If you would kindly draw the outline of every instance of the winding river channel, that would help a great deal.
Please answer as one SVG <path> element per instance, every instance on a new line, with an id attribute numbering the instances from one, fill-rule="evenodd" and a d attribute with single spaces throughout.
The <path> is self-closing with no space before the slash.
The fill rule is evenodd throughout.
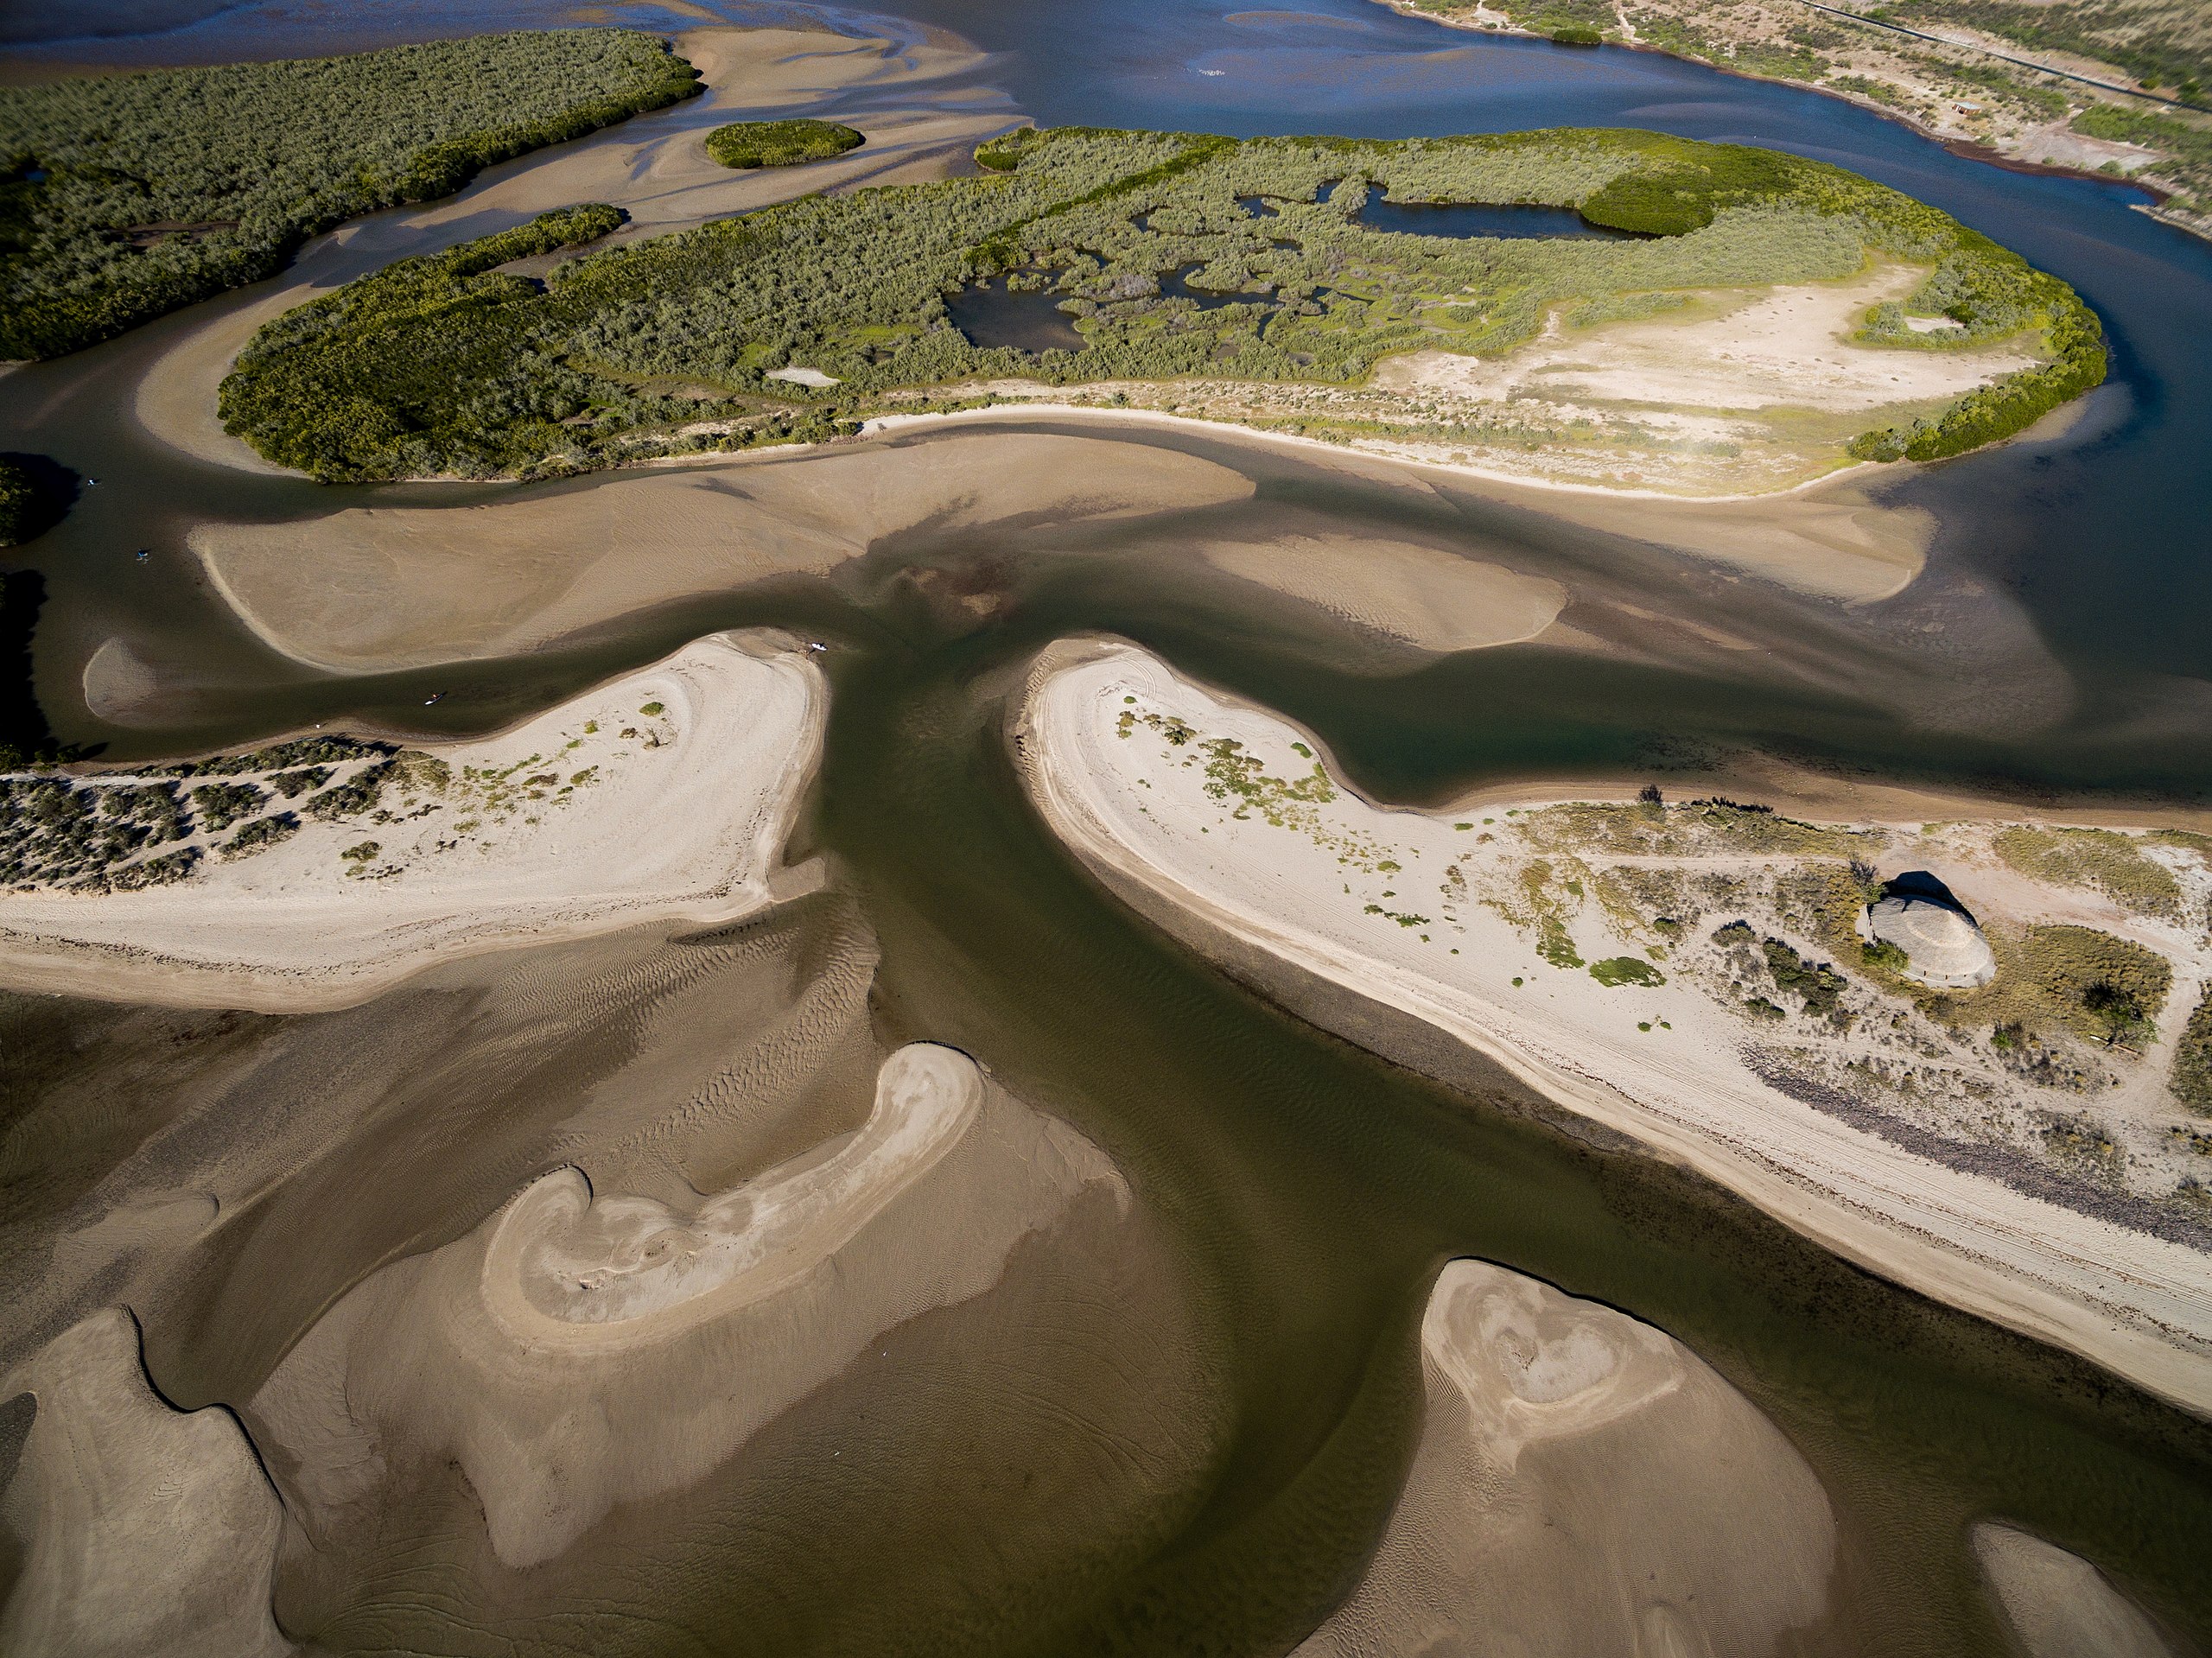
<path id="1" fill-rule="evenodd" d="M 1198 455 L 1252 480 L 1250 499 L 1117 521 L 910 529 L 830 577 L 793 576 L 624 617 L 524 657 L 382 674 L 332 675 L 277 654 L 228 613 L 185 547 L 200 523 L 303 523 L 363 499 L 461 506 L 499 494 L 475 485 L 343 491 L 229 468 L 161 445 L 132 415 L 137 381 L 173 341 L 241 295 L 0 382 L 0 448 L 44 451 L 99 482 L 31 553 L 44 582 L 35 682 L 54 734 L 122 757 L 183 752 L 327 721 L 440 734 L 492 729 L 713 628 L 766 623 L 824 641 L 833 697 L 823 771 L 804 835 L 880 941 L 876 1009 L 885 1036 L 960 1046 L 1020 1098 L 1068 1119 L 1109 1151 L 1160 1218 L 1202 1319 L 1217 1444 L 1199 1474 L 1108 1560 L 1053 1560 L 988 1621 L 841 1612 L 881 1651 L 1280 1652 L 1328 1610 L 1379 1535 L 1410 1453 L 1420 1401 L 1414 1327 L 1439 1262 L 1474 1254 L 1626 1311 L 1676 1336 L 1745 1391 L 1802 1450 L 1832 1496 L 1842 1530 L 1848 1650 L 1912 1655 L 2003 1651 L 1963 1537 L 1974 1519 L 1999 1515 L 2089 1557 L 2200 1644 L 2212 1640 L 2212 1431 L 2074 1360 L 1870 1277 L 1694 1178 L 1560 1128 L 1506 1079 L 1457 1059 L 1404 1069 L 1357 1047 L 1384 1017 L 1279 977 L 1255 983 L 1168 939 L 1086 875 L 1035 818 L 1007 753 L 1002 717 L 1026 662 L 1055 638 L 1109 632 L 1307 726 L 1376 797 L 1434 802 L 1491 780 L 1727 774 L 1778 759 L 1816 774 L 2079 804 L 2202 804 L 2212 794 L 2212 247 L 2145 216 L 2124 184 L 2010 171 L 1958 156 L 1849 104 L 1648 54 L 1472 37 L 1356 0 L 1238 11 L 1225 0 L 913 0 L 899 18 L 757 6 L 734 22 L 818 19 L 852 32 L 949 30 L 995 56 L 963 98 L 1043 123 L 1393 136 L 1569 124 L 1630 125 L 1782 147 L 1845 165 L 1928 200 L 2075 283 L 2106 320 L 2114 372 L 2069 429 L 1877 486 L 1885 505 L 1925 509 L 1938 525 L 1924 572 L 1894 596 L 1846 607 L 1429 478 L 1419 484 L 1186 429 L 1108 435 Z M 1193 572 L 1177 549 L 1227 534 L 1389 537 L 1467 550 L 1570 587 L 1570 621 L 1605 649 L 1511 645 L 1442 657 L 1392 653 L 1313 613 Z M 897 1532 L 774 1539 L 757 1562 L 686 1579 L 703 1650 L 800 1651 L 832 1627 L 803 1594 L 758 1598 L 763 1562 L 803 1553 L 823 1597 L 896 1596 L 861 1558 L 889 1548 L 950 1577 L 989 1542 L 950 1485 Z M 131 38 L 37 48 L 63 59 L 154 60 L 273 53 L 271 12 L 249 5 Z M 465 211 L 408 243 L 388 214 L 302 256 L 335 276 L 505 222 Z M 160 690 L 124 721 L 86 706 L 85 664 L 120 637 Z M 542 22 L 520 9 L 416 7 L 379 22 L 397 36 Z M 216 1372 L 149 1339 L 155 1380 L 180 1404 L 219 1398 Z M 1010 1504 L 991 1521 L 1048 1538 L 1054 1514 Z M 391 1147 L 376 1178 L 401 1183 L 435 1146 Z M 973 427 L 870 442 L 953 446 L 982 441 Z M 300 26 L 299 50 L 381 43 Z M 865 115 L 866 89 L 827 99 L 823 113 Z M 642 7 L 617 20 L 677 26 Z"/>

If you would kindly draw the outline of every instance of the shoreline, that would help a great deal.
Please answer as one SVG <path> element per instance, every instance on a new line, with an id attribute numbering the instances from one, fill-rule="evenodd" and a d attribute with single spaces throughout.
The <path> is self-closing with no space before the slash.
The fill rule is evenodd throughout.
<path id="1" fill-rule="evenodd" d="M 165 1006 L 294 1013 L 353 1007 L 429 969 L 466 957 L 647 926 L 725 925 L 792 895 L 808 876 L 781 863 L 801 804 L 817 774 L 829 715 L 827 682 L 805 652 L 768 634 L 710 634 L 644 668 L 607 682 L 494 736 L 409 749 L 444 768 L 442 778 L 391 785 L 412 810 L 299 824 L 279 844 L 243 857 L 209 856 L 184 880 L 126 892 L 0 895 L 0 984 L 16 991 Z M 556 772 L 510 783 L 550 754 Z M 567 787 L 553 790 L 561 772 L 584 761 Z"/>
<path id="2" fill-rule="evenodd" d="M 1108 817 L 1097 791 L 1113 785 L 1084 755 L 1070 706 L 1051 700 L 1054 683 L 1110 658 L 1155 680 L 1131 646 L 1096 638 L 1056 644 L 1037 657 L 1007 723 L 1026 791 L 1058 840 L 1114 891 L 1135 886 L 1167 912 L 1351 995 L 1391 1008 L 1474 1051 L 1560 1108 L 1710 1179 L 1833 1253 L 1915 1291 L 2082 1356 L 2198 1416 L 2212 1416 L 2212 1298 L 2201 1252 L 2063 1208 L 1911 1153 L 1779 1096 L 1763 1118 L 1733 1111 L 1694 1064 L 1679 1078 L 1649 1061 L 1629 1091 L 1609 1051 L 1563 1026 L 1541 1039 L 1511 1016 L 1290 915 L 1298 879 L 1287 867 L 1252 875 L 1282 894 L 1283 914 L 1253 908 L 1193 873 L 1141 852 Z M 1682 1083 L 1665 1103 L 1646 1096 L 1653 1082 Z M 1385 815 L 1426 820 L 1438 814 L 1389 808 Z M 1298 727 L 1272 712 L 1265 718 L 1287 731 Z M 1173 804 L 1147 792 L 1161 814 Z"/>
<path id="3" fill-rule="evenodd" d="M 1787 77 L 1765 74 L 1685 54 L 1643 40 L 1605 41 L 1567 49 L 1618 48 L 1668 57 L 1741 79 L 1792 87 L 1844 102 L 1903 127 L 1959 157 L 2025 175 L 2044 175 L 2126 185 L 2152 198 L 2148 203 L 2130 204 L 2137 211 L 2202 240 L 2212 243 L 2212 226 L 2167 210 L 2166 205 L 2177 194 L 2169 187 L 2127 175 L 2116 175 L 2086 168 L 2012 156 L 1991 144 L 1948 135 L 1875 99 L 1844 89 Z M 1503 36 L 1558 44 L 1550 35 L 1507 23 L 1493 28 L 1421 9 L 1409 0 L 1373 0 L 1395 13 L 1468 34 Z M 2080 79 L 2069 72 L 2043 69 L 2043 66 L 2024 66 L 2045 73 Z M 2189 108 L 2162 98 L 2154 101 L 2170 107 Z"/>

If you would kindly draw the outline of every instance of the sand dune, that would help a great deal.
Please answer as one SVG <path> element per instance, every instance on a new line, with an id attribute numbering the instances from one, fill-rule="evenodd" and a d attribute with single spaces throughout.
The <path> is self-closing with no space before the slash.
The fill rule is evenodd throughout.
<path id="1" fill-rule="evenodd" d="M 1626 984 L 1545 965 L 1526 935 L 1537 921 L 1517 884 L 1477 887 L 1479 824 L 1423 813 L 1380 810 L 1330 784 L 1299 797 L 1283 792 L 1319 770 L 1313 748 L 1279 718 L 1214 697 L 1132 646 L 1099 644 L 1048 651 L 1033 673 L 1016 739 L 1033 797 L 1061 836 L 1098 868 L 1329 981 L 1425 1019 L 1497 1060 L 1550 1097 L 1697 1168 L 1827 1247 L 1934 1296 L 2081 1352 L 2178 1403 L 2212 1410 L 2212 1275 L 2200 1250 L 1942 1163 L 1773 1087 L 1746 1059 L 1749 1014 L 1673 971 L 1657 975 L 1639 948 Z M 1586 942 L 1594 960 L 1624 943 L 1599 944 L 1595 925 Z"/>
<path id="2" fill-rule="evenodd" d="M 2015 1528 L 1986 1521 L 1973 1528 L 1973 1550 L 2026 1658 L 2171 1658 L 2171 1650 L 2149 1619 L 2087 1561 Z"/>
<path id="3" fill-rule="evenodd" d="M 178 1413 L 152 1393 L 140 1363 L 137 1331 L 128 1313 L 111 1308 L 88 1317 L 0 1382 L 0 1398 L 27 1390 L 36 1398 L 37 1413 L 0 1510 L 9 1529 L 27 1546 L 21 1574 L 0 1616 L 0 1648 L 19 1658 L 135 1658 L 155 1651 L 181 1658 L 257 1658 L 290 1651 L 269 1610 L 280 1521 L 279 1503 L 235 1420 L 221 1408 Z"/>
<path id="4" fill-rule="evenodd" d="M 182 1004 L 298 1008 L 354 1001 L 440 957 L 666 919 L 701 923 L 733 918 L 764 905 L 800 793 L 812 772 L 826 716 L 826 688 L 803 651 L 762 638 L 719 634 L 552 709 L 500 738 L 436 748 L 445 776 L 418 768 L 386 788 L 397 807 L 335 821 L 308 820 L 283 842 L 247 857 L 207 857 L 188 880 L 132 892 L 0 895 L 0 976 L 18 986 Z"/>
<path id="5" fill-rule="evenodd" d="M 1647 1324 L 1489 1263 L 1459 1260 L 1442 1269 L 1421 1331 L 1427 1401 L 1422 1433 L 1405 1490 L 1374 1560 L 1345 1604 L 1298 1649 L 1303 1658 L 1451 1658 L 1454 1655 L 1643 1655 L 1649 1658 L 1762 1658 L 1823 1616 L 1838 1541 L 1835 1524 L 1821 1485 L 1787 1439 L 1737 1391 L 1680 1344 Z"/>

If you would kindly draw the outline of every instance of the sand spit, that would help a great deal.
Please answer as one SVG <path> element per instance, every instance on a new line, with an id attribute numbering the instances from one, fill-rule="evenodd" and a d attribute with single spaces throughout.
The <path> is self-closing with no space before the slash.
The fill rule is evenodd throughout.
<path id="1" fill-rule="evenodd" d="M 154 1394 L 140 1363 L 138 1331 L 127 1312 L 108 1308 L 78 1324 L 0 1382 L 0 1398 L 29 1391 L 37 1412 L 0 1514 L 25 1549 L 21 1574 L 0 1616 L 0 1648 L 19 1658 L 131 1658 L 154 1651 L 184 1658 L 253 1658 L 290 1652 L 269 1610 L 281 1518 L 277 1499 L 233 1416 L 220 1408 L 178 1413 Z"/>
<path id="2" fill-rule="evenodd" d="M 1298 1651 L 1305 1658 L 1508 1654 L 1575 1658 L 1601 1653 L 1763 1658 L 1824 1614 L 1838 1531 L 1822 1487 L 1789 1442 L 1753 1406 L 1688 1350 L 1651 1326 L 1490 1263 L 1464 1260 L 1446 1264 L 1430 1298 L 1421 1331 L 1427 1411 L 1413 1468 L 1380 1547 L 1353 1595 Z"/>
<path id="3" fill-rule="evenodd" d="M 2172 1658 L 2171 1651 L 2152 1622 L 2087 1561 L 2015 1528 L 1986 1521 L 1973 1529 L 1974 1552 L 2026 1658 Z"/>
<path id="4" fill-rule="evenodd" d="M 1026 1236 L 1049 1228 L 1094 1189 L 1126 1216 L 1131 1197 L 1111 1164 L 1086 1139 L 991 1089 L 969 1058 L 943 1046 L 910 1045 L 884 1063 L 871 1115 L 855 1135 L 829 1141 L 679 1213 L 647 1198 L 593 1191 L 574 1169 L 546 1175 L 465 1239 L 377 1272 L 340 1300 L 286 1358 L 243 1413 L 286 1495 L 288 1570 L 342 1570 L 346 1556 L 375 1542 L 391 1507 L 456 1466 L 476 1497 L 495 1558 L 511 1570 L 552 1560 L 616 1510 L 689 1489 L 711 1475 L 767 1424 L 841 1374 L 894 1325 L 988 1293 Z"/>
<path id="5" fill-rule="evenodd" d="M 520 652 L 573 631 L 644 608 L 781 575 L 824 574 L 901 530 L 1035 520 L 1059 524 L 1243 500 L 1254 492 L 1251 481 L 1227 467 L 1161 448 L 1042 434 L 998 434 L 949 443 L 915 442 L 757 455 L 675 471 L 636 472 L 527 490 L 474 507 L 351 507 L 305 524 L 197 526 L 189 539 L 212 580 L 248 626 L 278 651 L 335 671 L 366 671 Z"/>
<path id="6" fill-rule="evenodd" d="M 337 822 L 306 816 L 285 841 L 247 856 L 207 856 L 186 880 L 131 892 L 0 894 L 0 975 L 13 986 L 168 1004 L 296 1010 L 349 1004 L 441 958 L 664 920 L 701 924 L 732 919 L 764 906 L 798 799 L 817 761 L 826 717 L 826 685 L 803 651 L 757 635 L 703 638 L 655 665 L 588 692 L 494 740 L 440 747 L 400 766 L 396 805 Z"/>
<path id="7" fill-rule="evenodd" d="M 1751 973 L 1758 928 L 1743 968 L 1732 967 L 1736 933 L 1680 942 L 1630 916 L 1631 878 L 1578 863 L 1563 882 L 1560 853 L 1522 865 L 1480 821 L 1377 810 L 1332 785 L 1310 746 L 1278 718 L 1220 701 L 1131 646 L 1056 647 L 1034 670 L 1015 737 L 1033 797 L 1060 835 L 1101 869 L 1323 979 L 1429 1021 L 1488 1055 L 1551 1097 L 1710 1176 L 1832 1249 L 1930 1295 L 2070 1349 L 2190 1409 L 2212 1412 L 2212 1256 L 2183 1241 L 2189 1229 L 2146 1197 L 2127 1210 L 2045 1167 L 1963 1153 L 1915 1120 L 1859 1111 L 1838 1085 L 1809 1082 L 1810 1069 L 1881 1049 L 1891 1016 L 1865 988 L 1829 987 L 1789 951 L 1816 992 L 1868 999 L 1853 1034 L 1832 1043 L 1818 1020 L 1727 988 L 1729 972 Z M 2190 977 L 2202 971 L 2178 928 L 2145 921 L 2139 934 L 2166 940 Z M 1759 861 L 1741 858 L 1712 871 L 1744 882 Z M 1998 1084 L 2008 1075 L 1994 1054 L 1969 1059 Z M 1986 923 L 1992 886 L 1971 893 Z M 1582 970 L 1586 956 L 1612 976 Z"/>

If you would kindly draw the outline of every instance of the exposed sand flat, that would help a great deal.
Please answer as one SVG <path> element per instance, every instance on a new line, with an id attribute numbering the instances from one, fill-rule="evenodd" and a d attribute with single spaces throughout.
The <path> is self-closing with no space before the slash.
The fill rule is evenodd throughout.
<path id="1" fill-rule="evenodd" d="M 2027 1658 L 2171 1658 L 2171 1651 L 2152 1623 L 2088 1561 L 2012 1527 L 1985 1521 L 1972 1530 L 1974 1551 Z"/>
<path id="2" fill-rule="evenodd" d="M 1888 597 L 1906 587 L 1923 568 L 1936 528 L 1935 516 L 1922 508 L 1891 506 L 1872 499 L 1868 480 L 1894 469 L 1869 466 L 1808 485 L 1758 496 L 1688 499 L 1635 487 L 1609 487 L 1538 478 L 1433 454 L 1405 452 L 1383 443 L 1351 445 L 1237 426 L 1228 418 L 1066 402 L 1070 390 L 1008 382 L 986 389 L 1020 402 L 938 416 L 887 416 L 868 422 L 870 431 L 920 433 L 951 427 L 1049 418 L 1112 428 L 1133 426 L 1199 432 L 1216 441 L 1290 449 L 1320 465 L 1420 488 L 1433 478 L 1510 505 L 1611 533 L 1674 548 L 1812 593 L 1855 603 Z M 1180 385 L 1090 389 L 1091 394 L 1180 393 Z"/>
<path id="3" fill-rule="evenodd" d="M 1407 391 L 1440 391 L 1483 402 L 1519 399 L 1735 410 L 1790 407 L 1867 416 L 1889 407 L 1953 398 L 1999 376 L 2032 365 L 2034 359 L 2005 345 L 1937 352 L 1868 346 L 1850 340 L 1871 306 L 1906 298 L 1926 277 L 1923 269 L 1878 265 L 1847 281 L 1700 295 L 1692 313 L 1577 329 L 1550 327 L 1540 340 L 1496 358 L 1480 358 L 1430 352 L 1389 360 L 1376 370 L 1376 384 Z"/>
<path id="4" fill-rule="evenodd" d="M 939 41 L 906 43 L 808 30 L 716 27 L 680 36 L 679 50 L 700 69 L 709 90 L 697 99 L 626 123 L 577 144 L 502 166 L 451 199 L 372 216 L 311 243 L 270 290 L 246 303 L 220 306 L 155 362 L 138 384 L 135 410 L 141 425 L 168 446 L 234 471 L 283 473 L 220 427 L 216 392 L 241 346 L 273 316 L 401 256 L 419 253 L 582 201 L 604 201 L 631 215 L 618 240 L 661 234 L 823 189 L 940 178 L 1013 116 L 1003 95 L 982 79 L 982 55 Z M 704 154 L 704 134 L 721 122 L 794 113 L 843 93 L 863 92 L 880 105 L 861 118 L 868 143 L 841 157 L 790 168 L 740 171 L 721 167 Z"/>
<path id="5" fill-rule="evenodd" d="M 442 957 L 660 921 L 702 923 L 732 919 L 765 905 L 798 800 L 814 767 L 826 718 L 826 685 L 803 652 L 754 637 L 724 634 L 702 638 L 654 666 L 588 692 L 494 740 L 437 747 L 447 777 L 404 765 L 382 823 L 365 815 L 334 822 L 307 816 L 289 840 L 247 856 L 208 856 L 188 880 L 129 893 L 0 894 L 0 975 L 15 986 L 172 1004 L 288 1009 L 346 1005 Z"/>
<path id="6" fill-rule="evenodd" d="M 1109 1161 L 1083 1136 L 988 1088 L 971 1061 L 950 1049 L 919 1044 L 899 1050 L 882 1067 L 872 1114 L 855 1136 L 826 1142 L 678 1214 L 645 1198 L 591 1192 L 574 1169 L 545 1176 L 467 1238 L 375 1273 L 319 1321 L 244 1411 L 257 1442 L 270 1450 L 289 1504 L 288 1558 L 312 1550 L 319 1569 L 375 1538 L 385 1507 L 456 1465 L 480 1502 L 491 1548 L 506 1567 L 529 1566 L 560 1556 L 614 1509 L 680 1491 L 710 1476 L 767 1424 L 846 1369 L 894 1325 L 988 1293 L 1022 1240 L 1054 1225 L 1094 1191 L 1126 1217 L 1131 1195 Z"/>
<path id="7" fill-rule="evenodd" d="M 1660 988 L 1613 983 L 1545 965 L 1509 909 L 1475 900 L 1445 913 L 1434 907 L 1475 838 L 1446 818 L 1377 810 L 1333 787 L 1263 810 L 1238 797 L 1231 771 L 1249 762 L 1292 782 L 1319 773 L 1290 727 L 1263 712 L 1227 705 L 1132 647 L 1057 647 L 1033 676 L 1018 740 L 1034 797 L 1060 835 L 1096 866 L 1318 976 L 1428 1020 L 1497 1060 L 1553 1098 L 1700 1170 L 1835 1251 L 1944 1300 L 2082 1353 L 2190 1409 L 2212 1411 L 2212 1259 L 2196 1249 L 1936 1162 L 1771 1087 L 1749 1067 L 1746 1014 L 1678 979 Z M 1123 715 L 1187 721 L 1192 735 L 1170 741 L 1124 740 Z M 1219 779 L 1201 738 L 1242 743 Z M 1590 936 L 1582 942 L 1592 959 L 1609 951 Z"/>
<path id="8" fill-rule="evenodd" d="M 336 671 L 363 671 L 516 653 L 584 626 L 687 596 L 715 593 L 777 575 L 824 573 L 866 553 L 875 540 L 925 523 L 946 528 L 1035 518 L 1058 524 L 1247 499 L 1254 485 L 1232 469 L 1166 449 L 1042 434 L 1002 434 L 947 443 L 917 442 L 754 455 L 679 471 L 641 471 L 522 491 L 478 506 L 348 507 L 306 524 L 196 526 L 188 538 L 211 578 L 246 623 L 276 651 Z"/>
<path id="9" fill-rule="evenodd" d="M 18 1465 L 0 1503 L 0 1516 L 25 1547 L 21 1573 L 0 1616 L 0 1648 L 18 1658 L 137 1658 L 156 1652 L 181 1658 L 262 1658 L 294 1650 L 277 1631 L 270 1604 L 281 1518 L 278 1502 L 236 1420 L 221 1408 L 178 1413 L 153 1394 L 141 1366 L 137 1330 L 128 1313 L 113 1307 L 88 1317 L 0 1382 L 0 1397 L 30 1391 L 38 1408 Z"/>
<path id="10" fill-rule="evenodd" d="M 1562 584 L 1427 547 L 1396 541 L 1298 537 L 1266 543 L 1212 543 L 1198 549 L 1206 562 L 1236 576 L 1282 592 L 1395 639 L 1439 653 L 1531 639 L 1549 626 L 1567 603 Z"/>
<path id="11" fill-rule="evenodd" d="M 1431 1295 L 1421 1332 L 1427 1410 L 1413 1469 L 1376 1555 L 1348 1601 L 1297 1650 L 1306 1658 L 1394 1658 L 1397 1654 L 1549 1655 L 1638 1653 L 1654 1658 L 1762 1658 L 1823 1616 L 1838 1535 L 1827 1496 L 1811 1470 L 1776 1426 L 1693 1354 L 1653 1327 L 1490 1263 L 1461 1260 L 1446 1265 Z"/>

